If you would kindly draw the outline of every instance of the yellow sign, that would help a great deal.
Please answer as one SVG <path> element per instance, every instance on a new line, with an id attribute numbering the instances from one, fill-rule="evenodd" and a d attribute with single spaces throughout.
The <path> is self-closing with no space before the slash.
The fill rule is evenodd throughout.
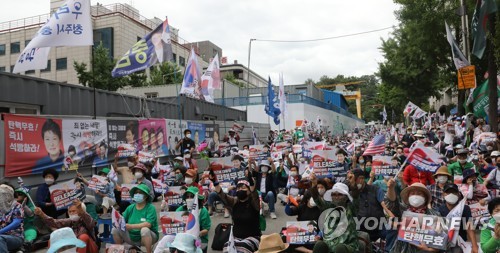
<path id="1" fill-rule="evenodd" d="M 458 88 L 459 90 L 475 88 L 476 86 L 475 67 L 476 66 L 472 65 L 471 66 L 467 66 L 459 69 L 458 73 Z"/>

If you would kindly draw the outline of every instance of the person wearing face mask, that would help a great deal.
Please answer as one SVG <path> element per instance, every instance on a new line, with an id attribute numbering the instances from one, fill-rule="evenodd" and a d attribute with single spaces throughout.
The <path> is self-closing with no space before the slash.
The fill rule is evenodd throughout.
<path id="1" fill-rule="evenodd" d="M 280 199 L 283 203 L 287 203 L 286 199 L 289 194 L 295 198 L 299 196 L 303 195 L 304 191 L 303 190 L 298 188 L 298 183 L 301 179 L 302 177 L 298 173 L 298 168 L 296 165 L 292 165 L 289 170 L 289 173 L 287 179 L 286 187 L 284 192 L 278 194 L 278 199 Z"/>
<path id="2" fill-rule="evenodd" d="M 24 213 L 23 206 L 15 200 L 14 195 L 14 188 L 10 185 L 6 183 L 2 183 L 0 186 L 0 252 L 6 252 L 18 250 L 22 247 L 24 240 L 24 233 L 23 222 L 25 214 Z"/>
<path id="3" fill-rule="evenodd" d="M 480 236 L 480 240 L 481 248 L 484 253 L 494 253 L 500 251 L 500 198 L 498 197 L 492 200 L 488 205 L 488 210 L 492 217 L 489 221 L 487 227 L 482 229 Z"/>
<path id="4" fill-rule="evenodd" d="M 143 184 L 147 186 L 150 190 L 149 193 L 151 197 L 151 200 L 153 200 L 155 196 L 154 195 L 154 191 L 153 186 L 150 180 L 146 179 L 145 176 L 147 169 L 144 164 L 140 163 L 138 163 L 133 167 L 132 171 L 134 175 L 135 179 L 133 180 L 132 180 L 131 184 Z"/>
<path id="5" fill-rule="evenodd" d="M 500 152 L 498 151 L 493 151 L 491 155 L 491 158 L 495 165 L 496 165 L 494 169 L 489 173 L 485 181 L 484 180 L 484 184 L 488 189 L 495 190 L 500 190 Z"/>
<path id="6" fill-rule="evenodd" d="M 273 220 L 277 218 L 275 211 L 275 204 L 277 197 L 276 190 L 274 186 L 274 179 L 276 171 L 275 165 L 272 161 L 272 157 L 267 160 L 262 160 L 259 166 L 260 172 L 256 176 L 256 184 L 261 194 L 263 201 L 269 205 L 270 216 Z"/>
<path id="7" fill-rule="evenodd" d="M 40 185 L 37 189 L 35 201 L 36 206 L 40 207 L 46 214 L 53 218 L 56 218 L 66 212 L 66 210 L 61 210 L 57 211 L 50 197 L 49 187 L 55 184 L 59 174 L 55 169 L 50 168 L 43 171 L 42 175 L 45 183 Z"/>
<path id="8" fill-rule="evenodd" d="M 459 149 L 457 152 L 457 162 L 453 163 L 448 166 L 448 171 L 454 178 L 455 183 L 460 184 L 460 182 L 463 177 L 463 171 L 470 169 L 475 167 L 473 163 L 468 161 L 468 155 L 469 151 L 466 149 Z M 481 177 L 480 182 L 481 184 L 483 181 Z"/>
<path id="9" fill-rule="evenodd" d="M 445 203 L 445 201 L 443 195 L 443 190 L 446 184 L 453 181 L 451 176 L 448 172 L 448 168 L 446 166 L 442 166 L 435 172 L 434 176 L 436 183 L 431 185 L 427 186 L 428 190 L 431 192 L 432 200 L 431 204 L 433 209 L 436 210 Z"/>
<path id="10" fill-rule="evenodd" d="M 200 231 L 199 235 L 202 243 L 208 244 L 208 234 L 211 227 L 211 221 L 210 216 L 207 209 L 203 206 L 203 202 L 204 196 L 199 194 L 197 200 L 194 199 L 195 195 L 200 192 L 197 187 L 192 186 L 187 188 L 186 192 L 184 193 L 183 198 L 186 204 L 181 206 L 176 209 L 176 212 L 185 212 L 191 210 L 196 200 L 199 209 L 199 221 Z"/>
<path id="11" fill-rule="evenodd" d="M 473 138 L 476 139 L 476 137 L 485 132 L 490 132 L 490 126 L 487 124 L 485 124 L 484 119 L 480 118 L 479 117 L 476 121 L 477 126 L 474 130 Z"/>
<path id="12" fill-rule="evenodd" d="M 219 195 L 225 206 L 230 207 L 233 224 L 233 233 L 235 246 L 238 252 L 256 252 L 259 247 L 261 233 L 260 226 L 260 206 L 259 195 L 251 177 L 246 180 L 238 180 L 237 187 L 236 197 L 232 197 L 223 192 L 221 186 L 218 184 L 215 185 L 215 192 Z M 230 242 L 225 243 L 223 252 L 227 252 L 227 248 Z"/>
<path id="13" fill-rule="evenodd" d="M 467 200 L 466 204 L 469 205 L 474 204 L 479 202 L 483 207 L 487 204 L 490 199 L 490 196 L 486 187 L 482 184 L 478 183 L 478 173 L 473 169 L 469 169 L 464 171 L 462 184 L 460 189 L 462 194 L 464 195 Z"/>
<path id="14" fill-rule="evenodd" d="M 94 229 L 97 223 L 86 211 L 85 205 L 79 200 L 77 199 L 73 201 L 73 205 L 69 207 L 68 212 L 69 218 L 55 219 L 46 215 L 39 207 L 35 208 L 35 215 L 39 216 L 40 218 L 47 227 L 59 229 L 65 227 L 69 227 L 77 238 L 85 243 L 85 247 L 78 248 L 75 252 L 82 253 L 91 253 L 98 252 L 98 248 L 96 243 L 96 239 Z"/>
<path id="15" fill-rule="evenodd" d="M 459 232 L 459 236 L 465 241 L 471 242 L 472 246 L 472 252 L 477 253 L 478 251 L 478 246 L 472 222 L 472 213 L 470 207 L 466 205 L 464 205 L 462 213 Z M 442 217 L 446 217 L 449 213 L 452 210 L 462 201 L 463 197 L 459 190 L 458 186 L 455 184 L 446 184 L 444 187 L 443 194 L 445 202 L 438 207 L 438 211 Z M 456 246 L 449 249 L 448 248 L 448 252 L 462 252 L 460 246 Z"/>
<path id="16" fill-rule="evenodd" d="M 229 129 L 229 135 L 225 135 L 223 139 L 223 142 L 225 142 L 229 143 L 229 146 L 232 147 L 238 147 L 238 143 L 240 139 L 240 137 L 238 133 L 233 129 Z"/>
<path id="17" fill-rule="evenodd" d="M 349 186 L 351 194 L 358 200 L 354 205 L 357 211 L 358 209 L 357 216 L 358 219 L 367 218 L 365 219 L 374 218 L 378 219 L 385 216 L 384 211 L 382 205 L 385 195 L 384 191 L 376 186 L 366 184 L 365 179 L 364 171 L 360 169 L 355 169 L 350 172 L 354 176 L 354 180 L 349 181 Z M 372 224 L 366 223 L 362 223 L 360 230 L 367 232 L 370 236 L 371 241 L 375 241 L 379 239 L 385 237 L 382 230 L 367 229 L 365 225 L 371 228 Z"/>
<path id="18" fill-rule="evenodd" d="M 185 174 L 184 183 L 185 181 L 185 187 L 189 187 L 193 186 L 198 188 L 199 190 L 199 192 L 203 192 L 202 186 L 198 184 L 197 180 L 198 176 L 198 174 L 196 170 L 192 169 L 188 169 Z"/>
<path id="19" fill-rule="evenodd" d="M 430 215 L 435 215 L 439 216 L 438 212 L 428 207 L 431 201 L 431 194 L 424 184 L 417 182 L 406 188 L 400 193 L 401 201 L 406 205 L 402 205 L 398 200 L 395 189 L 396 183 L 395 179 L 389 179 L 388 184 L 388 190 L 385 197 L 384 202 L 388 209 L 397 217 L 401 218 L 403 212 L 406 211 Z M 427 247 L 425 244 L 418 245 L 397 240 L 390 251 L 392 253 L 399 253 L 403 252 L 407 253 L 426 252 L 439 252 L 438 250 Z"/>
<path id="20" fill-rule="evenodd" d="M 133 198 L 134 204 L 130 205 L 123 213 L 123 217 L 126 223 L 126 231 L 123 231 L 117 228 L 112 228 L 112 234 L 115 244 L 121 244 L 125 243 L 139 247 L 144 246 L 147 253 L 151 253 L 153 244 L 157 242 L 159 237 L 158 230 L 158 224 L 156 208 L 151 202 L 153 198 L 151 195 L 150 190 L 145 184 L 140 184 L 130 189 L 130 194 Z"/>
<path id="21" fill-rule="evenodd" d="M 75 234 L 70 228 L 64 227 L 53 231 L 50 235 L 50 243 L 49 241 L 50 246 L 46 253 L 77 253 L 80 248 L 85 248 L 86 244 L 81 240 L 76 238 Z"/>
<path id="22" fill-rule="evenodd" d="M 358 232 L 356 229 L 356 224 L 354 220 L 355 214 L 354 200 L 349 191 L 349 187 L 343 183 L 337 183 L 329 190 L 324 195 L 324 199 L 320 197 L 316 187 L 317 183 L 317 179 L 313 172 L 311 176 L 312 186 L 311 191 L 311 195 L 314 201 L 321 212 L 330 208 L 342 207 L 345 212 L 345 219 L 340 219 L 338 225 L 346 228 L 345 232 L 339 236 L 332 236 L 330 231 L 334 231 L 335 228 L 328 227 L 326 222 L 322 241 L 317 241 L 314 246 L 313 252 L 358 252 L 360 247 L 358 239 Z M 349 181 L 353 181 L 354 177 L 350 174 Z M 329 219 L 327 216 L 325 219 Z M 323 221 L 318 221 L 319 223 Z"/>
<path id="23" fill-rule="evenodd" d="M 187 149 L 185 149 L 183 154 L 184 154 L 183 158 L 182 165 L 188 169 L 197 169 L 197 165 L 195 160 L 193 159 L 192 158 L 192 152 Z"/>
<path id="24" fill-rule="evenodd" d="M 191 153 L 195 148 L 195 143 L 191 138 L 191 130 L 187 129 L 185 130 L 184 131 L 184 135 L 185 137 L 178 142 L 175 148 L 178 149 L 180 148 L 181 151 L 189 150 Z M 183 157 L 185 155 L 184 151 L 183 153 Z"/>

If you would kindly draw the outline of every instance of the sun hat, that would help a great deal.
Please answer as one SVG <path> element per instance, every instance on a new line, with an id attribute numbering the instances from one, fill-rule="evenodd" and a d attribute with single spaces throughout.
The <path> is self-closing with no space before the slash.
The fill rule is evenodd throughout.
<path id="1" fill-rule="evenodd" d="M 150 198 L 150 190 L 148 186 L 144 184 L 138 184 L 130 190 L 130 196 L 133 196 L 136 192 L 138 190 L 142 191 L 145 195 L 145 196 L 148 200 L 148 202 L 151 201 Z"/>
<path id="2" fill-rule="evenodd" d="M 193 235 L 186 233 L 177 233 L 173 242 L 170 244 L 168 246 L 187 253 L 201 253 L 203 252 L 201 248 L 200 249 L 201 244 L 200 242 L 200 246 L 196 245 L 197 238 Z"/>
<path id="3" fill-rule="evenodd" d="M 188 169 L 185 174 L 185 176 L 188 176 L 192 178 L 195 178 L 197 174 L 197 171 L 193 169 Z"/>
<path id="4" fill-rule="evenodd" d="M 132 170 L 137 169 L 139 169 L 145 172 L 147 172 L 147 169 L 145 165 L 139 162 L 140 163 L 138 163 L 134 166 Z"/>
<path id="5" fill-rule="evenodd" d="M 54 253 L 58 251 L 60 249 L 66 246 L 75 246 L 78 248 L 82 248 L 86 247 L 86 244 L 82 241 L 76 238 L 76 236 L 71 228 L 67 227 L 63 227 L 65 228 L 61 228 L 54 231 L 50 234 L 50 248 L 46 251 L 49 253 Z"/>
<path id="6" fill-rule="evenodd" d="M 177 157 L 175 157 L 174 160 L 183 161 L 183 158 L 179 156 Z"/>
<path id="7" fill-rule="evenodd" d="M 186 194 L 189 193 L 194 195 L 195 197 L 197 193 L 199 193 L 199 189 L 197 188 L 199 187 L 191 186 L 187 188 L 183 196 L 184 199 L 186 199 Z M 200 195 L 200 194 L 198 195 L 198 199 L 203 199 L 205 198 L 204 195 Z"/>
<path id="8" fill-rule="evenodd" d="M 499 157 L 500 156 L 500 152 L 498 151 L 493 151 L 490 155 L 490 157 Z"/>
<path id="9" fill-rule="evenodd" d="M 457 152 L 458 155 L 462 155 L 463 154 L 467 155 L 469 152 L 467 149 L 463 148 L 464 149 L 459 149 Z"/>
<path id="10" fill-rule="evenodd" d="M 270 162 L 267 160 L 262 160 L 259 165 L 259 169 L 261 166 L 266 166 L 270 168 L 271 168 Z"/>
<path id="11" fill-rule="evenodd" d="M 420 183 L 416 182 L 418 183 L 414 183 L 410 186 L 402 190 L 400 195 L 403 202 L 407 205 L 409 205 L 408 199 L 409 197 L 409 193 L 414 190 L 417 190 L 423 192 L 426 197 L 426 205 L 428 205 L 431 201 L 431 194 L 424 184 Z"/>
<path id="12" fill-rule="evenodd" d="M 444 175 L 448 176 L 449 179 L 453 178 L 452 177 L 452 176 L 453 175 L 449 174 L 447 166 L 441 166 L 435 173 L 433 176 L 435 178 L 439 175 Z"/>
<path id="13" fill-rule="evenodd" d="M 110 169 L 106 167 L 107 168 L 103 168 L 103 169 L 98 172 L 100 173 L 105 173 L 107 175 L 110 171 Z"/>
<path id="14" fill-rule="evenodd" d="M 273 233 L 269 235 L 262 235 L 260 240 L 259 247 L 259 249 L 254 253 L 276 253 L 281 252 L 287 249 L 289 245 L 289 244 L 283 242 L 282 238 L 281 237 L 278 233 Z"/>
<path id="15" fill-rule="evenodd" d="M 463 171 L 463 178 L 462 183 L 465 184 L 467 183 L 467 179 L 470 178 L 470 177 L 475 175 L 477 178 L 479 175 L 480 174 L 476 172 L 474 168 L 470 168 L 472 169 L 467 169 Z"/>
<path id="16" fill-rule="evenodd" d="M 425 136 L 425 132 L 422 130 L 417 130 L 416 134 L 413 135 L 416 137 L 424 138 Z"/>
<path id="17" fill-rule="evenodd" d="M 347 196 L 352 203 L 353 199 L 351 195 L 349 193 L 349 188 L 346 184 L 342 183 L 336 183 L 330 190 L 326 191 L 323 197 L 325 201 L 332 201 L 331 193 L 339 193 Z"/>

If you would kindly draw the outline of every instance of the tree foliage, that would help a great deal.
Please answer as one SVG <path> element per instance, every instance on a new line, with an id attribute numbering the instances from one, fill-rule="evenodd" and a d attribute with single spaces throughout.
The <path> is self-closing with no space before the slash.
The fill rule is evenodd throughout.
<path id="1" fill-rule="evenodd" d="M 177 84 L 181 83 L 183 78 L 183 74 L 177 64 L 169 62 L 164 62 L 155 66 L 154 66 L 150 72 L 150 77 L 146 84 L 148 86 L 153 86 L 169 84 Z"/>

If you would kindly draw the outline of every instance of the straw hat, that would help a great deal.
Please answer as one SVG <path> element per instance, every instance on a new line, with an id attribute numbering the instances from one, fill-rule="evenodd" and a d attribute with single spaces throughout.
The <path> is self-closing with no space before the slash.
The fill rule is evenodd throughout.
<path id="1" fill-rule="evenodd" d="M 428 190 L 424 184 L 420 183 L 415 183 L 410 186 L 402 190 L 401 194 L 401 198 L 403 202 L 407 205 L 409 205 L 409 201 L 408 200 L 410 191 L 417 190 L 423 192 L 426 197 L 426 205 L 428 205 L 431 201 L 432 199 L 430 191 Z"/>
<path id="2" fill-rule="evenodd" d="M 448 176 L 448 177 L 451 181 L 452 177 L 452 176 L 453 175 L 449 174 L 447 166 L 441 166 L 435 173 L 433 176 L 435 178 L 440 175 L 444 175 Z"/>
<path id="3" fill-rule="evenodd" d="M 266 235 L 262 235 L 261 238 L 258 251 L 254 252 L 257 253 L 276 253 L 281 252 L 287 249 L 289 245 L 285 243 L 283 243 L 281 236 L 277 233 L 272 233 L 274 234 Z"/>

